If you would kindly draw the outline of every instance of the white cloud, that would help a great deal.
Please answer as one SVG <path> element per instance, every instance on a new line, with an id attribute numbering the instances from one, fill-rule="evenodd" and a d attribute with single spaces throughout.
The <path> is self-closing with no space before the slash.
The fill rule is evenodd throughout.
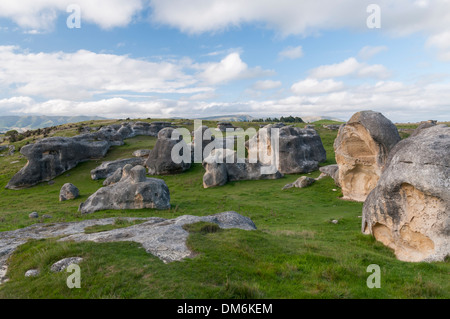
<path id="1" fill-rule="evenodd" d="M 193 34 L 198 33 L 223 31 L 229 28 L 235 28 L 252 23 L 266 26 L 284 36 L 291 35 L 300 35 L 307 36 L 329 30 L 348 29 L 369 32 L 366 22 L 369 15 L 366 11 L 368 5 L 373 3 L 373 0 L 356 0 L 338 1 L 332 0 L 310 1 L 286 0 L 271 1 L 251 0 L 244 1 L 240 0 L 151 0 L 153 11 L 152 17 L 154 22 L 177 28 L 184 32 Z M 375 2 L 380 6 L 381 10 L 382 27 L 380 31 L 395 37 L 416 34 L 429 37 L 450 31 L 450 0 L 395 0 L 379 0 Z M 449 50 L 441 52 L 441 58 L 447 59 Z"/>
<path id="2" fill-rule="evenodd" d="M 289 47 L 280 52 L 279 55 L 280 58 L 295 59 L 297 59 L 303 56 L 303 51 L 302 46 L 299 46 L 295 47 Z"/>
<path id="3" fill-rule="evenodd" d="M 334 64 L 320 66 L 310 71 L 310 76 L 314 78 L 331 78 L 349 76 L 363 77 L 382 78 L 386 78 L 390 76 L 390 72 L 382 65 L 369 65 L 365 63 L 359 63 L 356 59 L 352 57 L 342 62 Z"/>
<path id="4" fill-rule="evenodd" d="M 296 94 L 301 95 L 320 94 L 333 92 L 341 90 L 344 88 L 343 82 L 337 82 L 331 79 L 327 79 L 325 80 L 319 81 L 315 79 L 308 78 L 293 84 L 291 88 L 292 92 Z"/>
<path id="5" fill-rule="evenodd" d="M 438 49 L 438 56 L 441 60 L 446 61 L 450 61 L 450 30 L 448 31 L 442 32 L 434 35 L 429 38 L 426 44 L 429 47 L 433 47 Z"/>
<path id="6" fill-rule="evenodd" d="M 385 46 L 364 46 L 360 51 L 358 55 L 359 58 L 363 60 L 368 60 L 374 56 L 384 51 L 386 51 L 389 49 Z"/>
<path id="7" fill-rule="evenodd" d="M 193 77 L 184 73 L 181 65 L 169 62 L 152 62 L 134 59 L 128 57 L 109 54 L 100 54 L 84 50 L 73 53 L 56 52 L 52 53 L 29 53 L 10 46 L 0 46 L 0 88 L 16 87 L 15 92 L 22 95 L 39 96 L 46 98 L 59 98 L 79 100 L 89 98 L 97 94 L 121 91 L 168 93 L 186 89 L 197 82 Z"/>
<path id="8" fill-rule="evenodd" d="M 60 99 L 53 99 L 42 102 L 38 102 L 28 97 L 21 96 L 0 100 L 0 114 L 32 114 L 41 113 L 43 109 L 47 115 L 96 115 L 117 118 L 143 118 L 147 117 L 160 118 L 183 117 L 196 118 L 212 115 L 244 113 L 256 116 L 271 116 L 292 115 L 296 116 L 325 115 L 344 119 L 348 119 L 353 113 L 366 109 L 370 109 L 381 112 L 395 122 L 414 122 L 431 119 L 443 121 L 449 121 L 450 83 L 432 83 L 425 85 L 421 83 L 412 84 L 390 81 L 380 81 L 374 84 L 365 84 L 345 87 L 335 91 L 331 90 L 325 94 L 312 85 L 309 94 L 293 95 L 278 99 L 261 100 L 253 100 L 238 102 L 221 102 L 213 101 L 207 102 L 202 100 L 150 98 L 138 101 L 125 99 L 120 97 L 95 101 L 72 101 Z M 317 83 L 329 83 L 329 89 L 340 85 L 324 80 Z"/>
<path id="9" fill-rule="evenodd" d="M 196 66 L 205 70 L 199 74 L 199 78 L 203 79 L 207 84 L 214 85 L 221 84 L 244 78 L 250 78 L 268 75 L 273 75 L 272 71 L 263 70 L 259 67 L 249 68 L 247 64 L 241 60 L 239 53 L 235 52 L 228 55 L 219 62 L 206 63 Z"/>
<path id="10" fill-rule="evenodd" d="M 269 90 L 281 87 L 282 85 L 281 81 L 265 80 L 261 80 L 263 81 L 258 81 L 251 87 L 255 90 Z"/>
<path id="11" fill-rule="evenodd" d="M 259 67 L 249 68 L 246 63 L 242 61 L 238 53 L 231 53 L 219 62 L 202 63 L 198 64 L 187 58 L 164 60 L 154 62 L 131 58 L 125 55 L 103 54 L 82 50 L 72 53 L 59 52 L 47 53 L 31 53 L 14 46 L 0 46 L 0 87 L 3 93 L 7 93 L 51 99 L 78 100 L 90 99 L 100 94 L 155 93 L 166 94 L 170 93 L 185 94 L 194 94 L 209 93 L 209 98 L 214 89 L 211 85 L 215 86 L 238 79 L 272 75 L 274 72 L 264 70 Z M 207 85 L 200 85 L 203 81 Z"/>
<path id="12" fill-rule="evenodd" d="M 144 7 L 143 0 L 130 0 L 126 1 L 118 0 L 79 0 L 75 1 L 71 0 L 2 0 L 0 3 L 0 17 L 9 18 L 22 28 L 31 30 L 35 30 L 34 32 L 51 30 L 55 27 L 55 23 L 59 15 L 64 15 L 68 17 L 71 14 L 66 12 L 68 5 L 75 3 L 81 7 L 81 17 L 82 21 L 96 24 L 103 28 L 107 29 L 115 27 L 120 27 L 128 25 L 136 14 L 140 12 Z"/>

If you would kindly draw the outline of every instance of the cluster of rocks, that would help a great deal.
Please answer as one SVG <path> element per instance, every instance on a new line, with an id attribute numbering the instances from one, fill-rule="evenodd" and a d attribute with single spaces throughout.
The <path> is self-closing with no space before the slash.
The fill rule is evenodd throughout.
<path id="1" fill-rule="evenodd" d="M 401 140 L 395 125 L 380 113 L 369 111 L 355 113 L 346 124 L 341 126 L 334 144 L 337 165 L 322 167 L 321 172 L 331 176 L 342 189 L 344 198 L 363 202 L 362 233 L 371 234 L 379 241 L 393 249 L 398 259 L 405 261 L 443 261 L 450 253 L 450 170 L 450 128 L 444 125 L 437 125 L 436 121 L 422 122 L 417 129 L 413 131 L 409 138 Z"/>
<path id="2" fill-rule="evenodd" d="M 229 149 L 215 149 L 210 154 L 203 162 L 202 164 L 206 171 L 203 177 L 203 184 L 204 188 L 224 185 L 228 182 L 246 180 L 277 179 L 283 176 L 276 168 L 276 167 L 271 171 L 264 173 L 262 162 L 250 163 L 248 159 L 244 159 L 241 163 L 238 159 L 237 152 Z"/>
<path id="3" fill-rule="evenodd" d="M 127 227 L 96 233 L 85 234 L 84 229 L 97 225 L 111 225 L 116 222 L 116 218 L 110 218 L 67 223 L 37 224 L 24 228 L 12 231 L 0 232 L 0 283 L 4 282 L 6 278 L 8 259 L 17 248 L 32 239 L 61 238 L 57 241 L 75 241 L 112 242 L 130 241 L 140 243 L 147 252 L 154 255 L 166 263 L 194 256 L 185 243 L 189 234 L 183 227 L 185 225 L 200 222 L 216 223 L 220 228 L 227 229 L 232 228 L 246 230 L 255 230 L 256 227 L 252 220 L 232 211 L 212 215 L 200 217 L 187 215 L 170 220 L 155 217 L 145 218 L 121 218 L 130 221 L 142 220 L 143 223 Z M 58 262 L 51 267 L 60 271 L 66 265 L 77 261 L 72 259 Z"/>
<path id="4" fill-rule="evenodd" d="M 84 259 L 81 257 L 69 257 L 61 260 L 55 263 L 50 267 L 50 271 L 55 273 L 64 271 L 66 268 L 73 264 L 79 265 L 83 260 Z M 25 273 L 25 277 L 36 277 L 40 275 L 40 270 L 38 269 L 30 269 Z"/>
<path id="5" fill-rule="evenodd" d="M 145 123 L 141 122 L 135 123 L 125 123 L 103 127 L 95 133 L 82 134 L 74 137 L 52 137 L 44 139 L 34 144 L 26 145 L 21 148 L 21 152 L 29 161 L 9 182 L 5 188 L 17 190 L 30 187 L 44 181 L 49 181 L 54 178 L 73 168 L 81 162 L 93 159 L 98 159 L 104 157 L 111 146 L 116 145 L 122 145 L 124 139 L 140 135 L 156 136 L 159 131 L 164 128 L 172 124 L 164 122 Z"/>
<path id="6" fill-rule="evenodd" d="M 337 124 L 331 124 L 329 125 L 323 125 L 323 128 L 327 128 L 325 129 L 336 131 L 334 130 L 339 130 L 339 129 L 341 125 Z"/>

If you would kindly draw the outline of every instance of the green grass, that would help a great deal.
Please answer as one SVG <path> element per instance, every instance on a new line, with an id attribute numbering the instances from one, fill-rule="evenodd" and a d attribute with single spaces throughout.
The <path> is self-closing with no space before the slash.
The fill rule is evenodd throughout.
<path id="1" fill-rule="evenodd" d="M 78 205 L 102 185 L 102 181 L 91 181 L 89 172 L 102 161 L 85 162 L 56 179 L 54 186 L 43 183 L 29 189 L 19 191 L 5 190 L 6 183 L 27 161 L 16 156 L 0 158 L 0 231 L 12 230 L 39 222 L 49 223 L 108 217 L 154 217 L 173 218 L 186 214 L 202 216 L 233 210 L 252 219 L 258 228 L 255 232 L 233 229 L 223 230 L 211 223 L 199 223 L 185 227 L 190 233 L 187 244 L 195 253 L 195 257 L 168 264 L 149 254 L 136 243 L 91 243 L 58 242 L 54 239 L 32 241 L 20 247 L 9 260 L 9 273 L 10 281 L 0 286 L 0 298 L 290 298 L 450 298 L 450 261 L 429 263 L 409 263 L 398 261 L 391 250 L 360 232 L 362 203 L 341 200 L 341 193 L 330 177 L 326 178 L 305 189 L 291 189 L 280 191 L 283 186 L 296 180 L 300 175 L 288 175 L 278 180 L 246 181 L 230 183 L 222 187 L 202 189 L 203 168 L 197 163 L 184 174 L 159 177 L 166 181 L 171 193 L 171 209 L 162 211 L 147 209 L 140 210 L 104 211 L 82 216 L 77 211 Z M 57 259 L 78 256 L 85 258 L 81 265 L 81 289 L 69 289 L 66 285 L 67 273 L 50 273 L 50 267 Z M 105 160 L 130 157 L 134 150 L 153 147 L 156 139 L 148 137 L 137 137 L 127 140 L 124 146 L 111 148 Z M 80 189 L 81 197 L 72 201 L 58 202 L 60 186 L 70 181 Z M 327 165 L 334 163 L 333 142 L 337 132 L 324 129 L 318 128 L 327 152 Z M 369 264 L 378 264 L 381 268 L 381 289 L 369 289 L 366 285 Z M 114 226 L 91 228 L 88 232 L 103 231 L 132 224 L 120 219 Z M 30 220 L 27 215 L 34 211 L 54 217 L 46 220 Z M 41 276 L 26 279 L 23 273 L 32 268 L 41 269 Z M 320 172 L 314 172 L 306 176 L 317 177 Z M 330 223 L 334 219 L 338 220 L 337 224 Z M 18 160 L 16 164 L 9 163 Z"/>

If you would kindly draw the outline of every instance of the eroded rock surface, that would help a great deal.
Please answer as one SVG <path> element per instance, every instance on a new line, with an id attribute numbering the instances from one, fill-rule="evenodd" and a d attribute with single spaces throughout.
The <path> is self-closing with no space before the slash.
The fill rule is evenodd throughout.
<path id="1" fill-rule="evenodd" d="M 187 145 L 180 134 L 175 140 L 175 128 L 165 128 L 158 133 L 158 139 L 154 147 L 149 154 L 146 164 L 150 175 L 166 175 L 182 173 L 191 167 L 191 156 L 190 152 L 191 148 L 187 146 Z M 172 151 L 174 147 L 178 147 L 177 152 L 180 158 L 180 162 L 176 163 L 172 157 Z M 185 150 L 189 150 L 189 154 L 184 154 Z"/>
<path id="2" fill-rule="evenodd" d="M 59 200 L 59 201 L 63 201 L 75 199 L 79 197 L 79 189 L 74 185 L 70 183 L 67 183 L 63 185 L 60 191 Z"/>
<path id="3" fill-rule="evenodd" d="M 203 186 L 206 188 L 223 185 L 230 181 L 252 180 L 273 179 L 277 179 L 284 176 L 274 167 L 271 169 L 258 162 L 256 163 L 250 163 L 246 158 L 241 164 L 237 159 L 237 152 L 229 149 L 214 149 L 211 153 L 203 162 L 203 166 L 206 171 L 203 177 Z"/>
<path id="4" fill-rule="evenodd" d="M 121 180 L 114 184 L 101 188 L 80 205 L 79 211 L 84 214 L 91 213 L 101 210 L 112 209 L 141 209 L 145 208 L 162 209 L 166 209 L 170 208 L 170 197 L 169 190 L 165 182 L 160 179 L 146 177 L 146 169 L 142 166 L 136 166 L 132 168 L 131 165 L 126 165 L 123 169 Z"/>
<path id="5" fill-rule="evenodd" d="M 316 180 L 316 179 L 305 176 L 303 176 L 299 178 L 294 182 L 286 185 L 282 188 L 282 190 L 289 189 L 294 187 L 297 188 L 304 188 L 309 186 L 313 184 Z"/>
<path id="6" fill-rule="evenodd" d="M 401 139 L 397 129 L 394 124 L 380 113 L 371 111 L 362 111 L 353 115 L 350 120 L 339 129 L 338 135 L 334 143 L 336 161 L 339 167 L 338 180 L 343 192 L 344 199 L 348 199 L 363 202 L 371 191 L 376 185 L 387 158 L 390 151 Z"/>
<path id="7" fill-rule="evenodd" d="M 319 168 L 320 172 L 321 172 L 332 178 L 337 186 L 340 187 L 339 180 L 339 168 L 337 164 L 334 164 L 325 166 Z"/>
<path id="8" fill-rule="evenodd" d="M 74 137 L 52 137 L 43 139 L 33 144 L 23 146 L 20 152 L 28 159 L 27 163 L 9 182 L 5 188 L 17 190 L 30 187 L 44 181 L 49 181 L 54 178 L 75 167 L 81 162 L 94 159 L 99 159 L 104 157 L 111 146 L 116 145 L 123 145 L 123 140 L 134 136 L 141 135 L 156 136 L 159 131 L 163 128 L 171 125 L 170 123 L 162 122 L 147 123 L 141 122 L 135 123 L 125 123 L 103 127 L 95 133 L 82 134 Z"/>
<path id="9" fill-rule="evenodd" d="M 246 144 L 249 153 L 253 152 L 258 154 L 258 161 L 265 165 L 272 162 L 272 156 L 278 152 L 272 142 L 272 129 L 279 129 L 278 171 L 283 174 L 289 174 L 308 173 L 317 170 L 319 163 L 326 161 L 326 152 L 324 148 L 320 137 L 314 129 L 305 129 L 269 124 L 258 131 L 258 133 L 249 140 Z"/>
<path id="10" fill-rule="evenodd" d="M 147 252 L 156 256 L 166 263 L 180 260 L 193 255 L 186 245 L 186 240 L 189 234 L 183 229 L 184 225 L 202 221 L 213 223 L 224 229 L 236 228 L 246 230 L 255 230 L 256 226 L 250 219 L 235 212 L 230 211 L 213 215 L 201 217 L 187 215 L 169 220 L 157 217 L 143 218 L 120 218 L 128 221 L 143 220 L 143 223 L 124 228 L 115 229 L 98 233 L 84 234 L 85 228 L 97 225 L 110 225 L 115 223 L 116 218 L 110 218 L 68 223 L 38 224 L 13 231 L 5 232 L 0 232 L 0 284 L 6 281 L 6 274 L 7 270 L 6 263 L 10 255 L 21 245 L 32 239 L 40 239 L 62 237 L 59 241 L 72 241 L 113 242 L 130 241 L 140 243 Z"/>
<path id="11" fill-rule="evenodd" d="M 376 187 L 368 196 L 363 208 L 362 231 L 367 234 L 371 234 L 378 240 L 395 251 L 397 258 L 404 261 L 432 261 L 443 260 L 450 252 L 450 128 L 442 125 L 426 128 L 415 136 L 406 139 L 400 142 L 392 149 L 383 172 Z"/>
<path id="12" fill-rule="evenodd" d="M 134 167 L 138 165 L 144 166 L 146 159 L 141 157 L 132 157 L 134 158 L 122 159 L 114 161 L 108 161 L 104 162 L 99 166 L 92 170 L 90 172 L 92 180 L 104 179 L 109 177 L 115 173 L 118 169 L 123 167 L 128 164 Z"/>

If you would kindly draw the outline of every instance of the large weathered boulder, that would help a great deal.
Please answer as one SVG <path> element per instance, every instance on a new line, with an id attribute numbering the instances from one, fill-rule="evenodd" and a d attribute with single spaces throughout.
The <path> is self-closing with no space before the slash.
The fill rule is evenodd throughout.
<path id="1" fill-rule="evenodd" d="M 60 191 L 59 200 L 60 201 L 64 201 L 78 198 L 79 196 L 79 189 L 74 185 L 70 183 L 67 183 L 63 185 Z"/>
<path id="2" fill-rule="evenodd" d="M 269 124 L 258 131 L 258 133 L 249 140 L 246 144 L 249 154 L 253 152 L 258 155 L 258 161 L 263 164 L 267 164 L 273 162 L 273 152 L 276 152 L 276 147 L 272 143 L 272 135 L 275 129 L 279 129 L 278 164 L 278 171 L 283 174 L 294 174 L 311 172 L 317 170 L 319 163 L 326 161 L 326 152 L 324 148 L 320 137 L 314 129 L 303 129 L 290 126 L 282 126 L 275 124 Z"/>
<path id="3" fill-rule="evenodd" d="M 383 172 L 376 187 L 369 195 L 364 204 L 363 210 L 362 231 L 367 234 L 372 234 L 375 238 L 394 250 L 398 259 L 411 262 L 443 260 L 450 252 L 450 127 L 440 125 L 423 130 L 414 137 L 410 137 L 400 142 L 392 149 Z"/>
<path id="4" fill-rule="evenodd" d="M 79 210 L 82 213 L 92 213 L 100 210 L 113 209 L 141 209 L 145 208 L 164 209 L 170 208 L 170 197 L 169 190 L 165 182 L 161 179 L 149 178 L 146 177 L 146 169 L 142 166 L 136 166 L 132 168 L 129 164 L 123 168 L 122 179 L 117 183 L 101 188 L 80 205 Z"/>
<path id="5" fill-rule="evenodd" d="M 44 139 L 34 144 L 26 145 L 21 148 L 21 153 L 28 158 L 28 162 L 9 182 L 6 187 L 10 189 L 21 189 L 33 186 L 43 181 L 49 181 L 54 178 L 75 167 L 79 163 L 91 159 L 98 159 L 104 157 L 112 143 L 107 140 L 92 140 L 84 135 L 74 138 L 56 137 Z"/>
<path id="6" fill-rule="evenodd" d="M 191 164 L 191 154 L 187 154 L 187 160 L 183 159 L 185 149 L 186 150 L 192 150 L 187 145 L 180 134 L 176 139 L 174 134 L 175 130 L 174 128 L 163 128 L 158 134 L 158 139 L 154 147 L 148 157 L 146 164 L 151 175 L 165 175 L 181 173 L 190 168 Z M 172 150 L 176 144 L 179 148 L 177 153 L 180 157 L 180 162 L 176 163 L 172 158 Z"/>
<path id="7" fill-rule="evenodd" d="M 388 119 L 378 112 L 368 111 L 362 111 L 353 115 L 350 120 L 339 129 L 338 135 L 334 143 L 335 155 L 339 170 L 339 182 L 345 199 L 363 202 L 369 193 L 376 185 L 390 150 L 401 140 L 396 126 Z"/>
<path id="8" fill-rule="evenodd" d="M 249 163 L 248 159 L 243 159 L 243 162 L 239 162 L 237 158 L 237 154 L 235 151 L 228 149 L 214 149 L 211 153 L 203 162 L 203 166 L 206 171 L 203 177 L 203 186 L 206 188 L 223 185 L 230 181 L 252 180 L 275 179 L 283 177 L 283 175 L 274 167 L 271 169 L 263 165 L 259 162 L 255 163 Z"/>
<path id="9" fill-rule="evenodd" d="M 144 166 L 146 159 L 142 157 L 132 157 L 134 158 L 122 159 L 114 161 L 108 161 L 104 162 L 99 166 L 92 170 L 90 172 L 92 180 L 104 179 L 109 177 L 116 172 L 118 168 L 122 168 L 128 164 L 133 167 L 139 165 Z"/>

